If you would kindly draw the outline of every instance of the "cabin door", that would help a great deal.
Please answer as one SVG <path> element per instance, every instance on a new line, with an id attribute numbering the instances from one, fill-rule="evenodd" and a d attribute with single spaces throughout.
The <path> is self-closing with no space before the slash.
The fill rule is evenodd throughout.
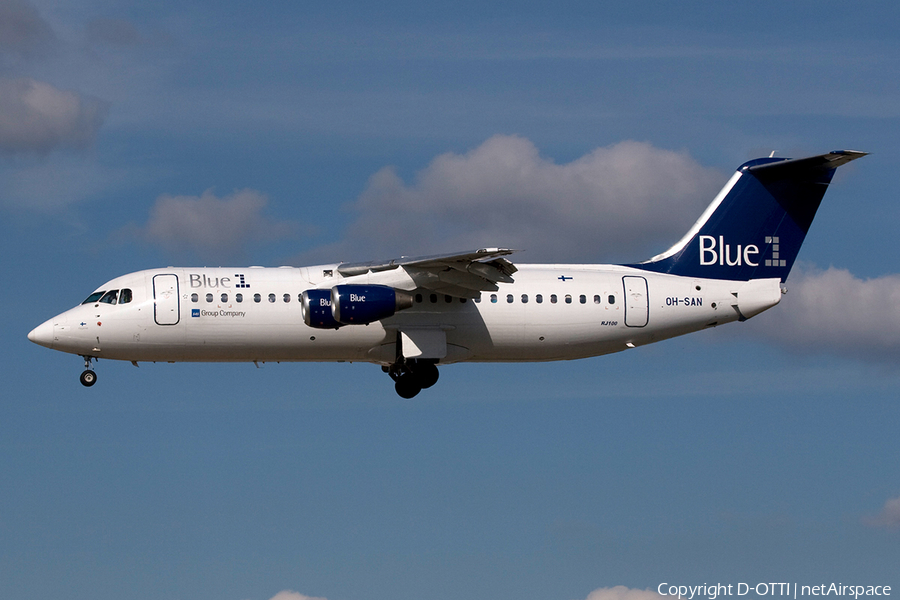
<path id="1" fill-rule="evenodd" d="M 625 325 L 631 327 L 643 327 L 647 325 L 649 317 L 648 302 L 648 288 L 646 279 L 644 277 L 632 276 L 625 276 L 623 279 L 625 295 Z"/>
<path id="2" fill-rule="evenodd" d="M 178 279 L 176 274 L 161 274 L 153 277 L 154 312 L 155 322 L 159 325 L 174 325 L 178 323 L 180 319 Z"/>

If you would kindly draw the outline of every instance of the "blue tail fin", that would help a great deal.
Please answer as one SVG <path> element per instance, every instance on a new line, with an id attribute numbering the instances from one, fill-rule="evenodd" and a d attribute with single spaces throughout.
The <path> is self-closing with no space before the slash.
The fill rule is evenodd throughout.
<path id="1" fill-rule="evenodd" d="M 747 281 L 751 279 L 774 278 L 786 279 L 836 168 L 867 154 L 854 151 L 837 151 L 827 154 L 800 159 L 764 158 L 753 160 L 742 165 L 685 236 L 669 250 L 645 262 L 628 266 L 650 271 L 691 277 Z"/>

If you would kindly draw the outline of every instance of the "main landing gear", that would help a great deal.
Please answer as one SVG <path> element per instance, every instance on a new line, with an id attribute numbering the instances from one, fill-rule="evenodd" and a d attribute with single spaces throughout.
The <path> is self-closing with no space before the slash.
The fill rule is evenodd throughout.
<path id="1" fill-rule="evenodd" d="M 395 382 L 395 389 L 398 395 L 407 399 L 415 397 L 421 390 L 433 386 L 439 378 L 439 372 L 434 360 L 413 359 L 408 360 L 401 357 L 389 367 L 382 367 Z"/>
<path id="2" fill-rule="evenodd" d="M 84 356 L 85 362 L 85 369 L 80 376 L 80 381 L 83 386 L 88 387 L 92 386 L 96 383 L 97 377 L 96 373 L 91 369 L 91 362 L 93 357 L 88 356 Z"/>

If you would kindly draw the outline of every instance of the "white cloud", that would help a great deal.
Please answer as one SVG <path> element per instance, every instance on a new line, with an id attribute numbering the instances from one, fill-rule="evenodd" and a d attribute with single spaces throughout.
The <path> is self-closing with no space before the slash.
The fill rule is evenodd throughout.
<path id="1" fill-rule="evenodd" d="M 28 78 L 0 79 L 0 153 L 35 153 L 44 154 L 61 147 L 82 148 L 92 143 L 107 114 L 108 105 L 96 99 L 85 97 L 71 91 L 59 90 L 51 85 Z"/>
<path id="2" fill-rule="evenodd" d="M 52 212 L 67 205 L 76 203 L 104 193 L 110 193 L 133 184 L 135 178 L 144 175 L 123 169 L 115 169 L 98 163 L 92 154 L 59 153 L 51 156 L 0 162 L 0 205 L 14 209 L 27 209 L 48 212 Z"/>
<path id="3" fill-rule="evenodd" d="M 806 352 L 820 352 L 857 357 L 894 360 L 900 355 L 900 275 L 893 274 L 871 279 L 859 279 L 844 269 L 830 268 L 824 271 L 796 271 L 787 281 L 788 292 L 779 306 L 758 319 L 753 330 L 756 334 L 790 348 L 802 349 Z"/>
<path id="4" fill-rule="evenodd" d="M 322 597 L 313 597 L 304 595 L 293 591 L 286 590 L 280 592 L 269 600 L 327 600 Z"/>
<path id="5" fill-rule="evenodd" d="M 593 591 L 587 596 L 586 600 L 659 600 L 663 597 L 655 591 L 649 590 L 632 589 L 624 586 L 616 586 L 609 588 L 599 588 Z"/>
<path id="6" fill-rule="evenodd" d="M 189 251 L 204 259 L 218 261 L 240 257 L 249 243 L 277 239 L 290 234 L 294 228 L 292 224 L 275 222 L 264 216 L 263 211 L 268 203 L 267 197 L 258 191 L 245 189 L 220 198 L 209 189 L 199 196 L 160 196 L 152 208 L 147 224 L 139 230 L 139 234 L 146 240 L 175 252 Z"/>
<path id="7" fill-rule="evenodd" d="M 47 47 L 55 41 L 56 37 L 51 28 L 34 7 L 29 2 L 22 0 L 0 0 L 0 53 L 7 53 L 22 56 L 27 56 L 42 52 Z"/>
<path id="8" fill-rule="evenodd" d="M 87 23 L 85 27 L 85 35 L 89 44 L 106 44 L 119 47 L 133 46 L 141 42 L 141 35 L 135 25 L 131 22 L 123 19 L 107 18 L 97 18 Z"/>
<path id="9" fill-rule="evenodd" d="M 594 150 L 570 163 L 560 164 L 540 155 L 533 142 L 519 136 L 495 135 L 466 154 L 446 153 L 435 158 L 407 185 L 390 166 L 375 173 L 351 210 L 358 214 L 342 242 L 326 249 L 334 258 L 358 260 L 491 246 L 502 246 L 528 250 L 527 262 L 622 260 L 642 260 L 672 244 L 693 223 L 728 177 L 701 166 L 686 154 L 660 149 L 646 143 L 627 141 Z"/>
<path id="10" fill-rule="evenodd" d="M 900 497 L 887 500 L 879 513 L 873 516 L 863 518 L 862 520 L 865 525 L 875 528 L 880 528 L 893 529 L 900 528 Z"/>

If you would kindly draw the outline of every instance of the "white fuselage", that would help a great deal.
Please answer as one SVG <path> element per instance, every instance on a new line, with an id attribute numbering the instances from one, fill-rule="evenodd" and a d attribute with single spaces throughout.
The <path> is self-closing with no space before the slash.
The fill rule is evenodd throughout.
<path id="1" fill-rule="evenodd" d="M 29 337 L 45 346 L 77 355 L 132 361 L 365 361 L 388 365 L 396 360 L 398 333 L 435 332 L 445 346 L 439 364 L 463 361 L 543 361 L 572 359 L 611 353 L 752 316 L 778 303 L 781 293 L 779 279 L 736 281 L 680 277 L 613 265 L 518 265 L 514 283 L 499 283 L 497 292 L 482 292 L 479 300 L 446 296 L 423 289 L 414 289 L 402 268 L 385 273 L 341 277 L 335 264 L 304 268 L 172 268 L 141 271 L 116 278 L 97 290 L 130 290 L 130 302 L 113 304 L 97 301 L 76 306 L 36 328 Z M 417 298 L 412 307 L 369 325 L 349 325 L 336 329 L 317 329 L 304 324 L 299 297 L 305 290 L 357 283 L 394 285 L 409 290 Z"/>

